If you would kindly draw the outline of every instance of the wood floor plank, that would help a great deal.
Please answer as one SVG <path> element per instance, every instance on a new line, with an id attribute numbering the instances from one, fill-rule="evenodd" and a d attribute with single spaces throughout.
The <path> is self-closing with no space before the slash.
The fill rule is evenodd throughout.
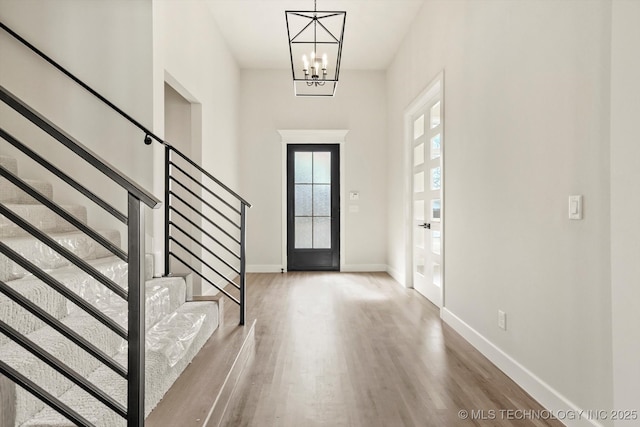
<path id="1" fill-rule="evenodd" d="M 353 427 L 438 426 L 562 426 L 559 421 L 502 419 L 499 410 L 539 411 L 543 408 L 440 319 L 437 308 L 413 290 L 404 289 L 385 273 L 312 273 L 297 272 L 281 274 L 252 274 L 248 276 L 248 317 L 257 318 L 255 360 L 238 390 L 236 402 L 228 410 L 226 426 L 285 427 L 346 426 Z M 457 414 L 461 409 L 478 411 L 483 410 L 488 418 L 494 410 L 495 420 L 461 419 Z"/>

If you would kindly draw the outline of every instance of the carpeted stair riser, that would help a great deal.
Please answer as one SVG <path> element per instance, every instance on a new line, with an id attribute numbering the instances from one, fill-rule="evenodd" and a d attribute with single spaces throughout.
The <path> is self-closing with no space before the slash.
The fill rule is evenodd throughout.
<path id="1" fill-rule="evenodd" d="M 23 204 L 30 205 L 39 203 L 26 193 L 4 178 L 0 178 L 0 202 L 7 204 Z M 22 179 L 28 184 L 37 191 L 47 198 L 51 200 L 53 199 L 53 189 L 50 183 L 43 181 L 27 179 Z"/>
<path id="2" fill-rule="evenodd" d="M 170 366 L 163 352 L 150 350 L 146 351 L 146 381 L 145 412 L 147 416 L 201 348 L 218 325 L 217 303 L 186 303 L 177 312 L 182 313 L 188 313 L 198 315 L 205 315 L 205 319 L 200 329 L 193 340 L 186 354 L 174 366 Z M 75 410 L 99 427 L 111 427 L 126 426 L 126 422 L 119 416 L 102 405 L 78 387 L 75 386 L 61 396 L 62 401 L 71 404 Z M 105 367 L 100 367 L 87 378 L 126 407 L 126 381 Z M 74 425 L 50 408 L 46 408 L 21 426 L 25 427 L 70 427 Z M 116 355 L 116 360 L 126 366 L 126 350 Z"/>
<path id="3" fill-rule="evenodd" d="M 68 260 L 43 243 L 31 237 L 20 237 L 4 238 L 2 242 L 45 271 L 64 267 L 70 264 Z M 111 252 L 81 232 L 52 234 L 51 237 L 64 247 L 83 259 L 88 260 L 112 256 Z M 28 272 L 3 255 L 0 255 L 0 280 L 5 281 L 14 280 L 26 276 Z M 108 230 L 100 233 L 107 239 L 115 245 L 120 245 L 120 235 L 118 231 Z"/>
<path id="4" fill-rule="evenodd" d="M 46 233 L 63 233 L 76 231 L 76 228 L 49 209 L 43 205 L 31 204 L 5 204 L 6 207 L 31 224 L 40 230 Z M 29 236 L 29 233 L 0 214 L 0 238 L 24 236 Z M 87 212 L 85 207 L 77 205 L 62 206 L 62 208 L 86 225 L 87 222 Z"/>
<path id="5" fill-rule="evenodd" d="M 160 319 L 165 318 L 185 304 L 185 281 L 180 278 L 167 278 L 165 279 L 156 279 L 146 282 L 146 301 L 147 309 L 146 324 L 148 329 L 154 327 Z M 54 356 L 68 364 L 77 372 L 84 376 L 99 367 L 101 363 L 59 334 L 46 326 L 28 334 L 28 338 L 48 351 Z M 0 357 L 12 366 L 38 384 L 52 384 L 47 389 L 55 395 L 60 395 L 72 385 L 67 381 L 61 381 L 58 374 L 13 342 L 7 342 L 0 350 Z M 62 322 L 87 339 L 108 355 L 113 356 L 126 347 L 126 342 L 99 322 L 80 310 L 76 310 L 70 315 L 64 318 Z M 16 407 L 18 420 L 24 421 L 45 407 L 43 403 L 22 389 L 16 389 L 17 398 Z M 109 315 L 127 327 L 126 304 L 109 307 Z M 27 319 L 31 320 L 30 314 L 25 312 Z"/>

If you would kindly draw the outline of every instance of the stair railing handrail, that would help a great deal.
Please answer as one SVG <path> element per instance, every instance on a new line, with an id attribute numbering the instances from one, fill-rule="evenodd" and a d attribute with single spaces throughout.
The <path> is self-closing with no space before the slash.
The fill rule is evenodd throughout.
<path id="1" fill-rule="evenodd" d="M 59 71 L 86 90 L 139 129 L 145 134 L 144 143 L 150 146 L 152 139 L 175 152 L 209 178 L 235 198 L 248 207 L 252 205 L 244 199 L 238 194 L 212 175 L 199 165 L 185 155 L 173 145 L 158 136 L 94 89 L 54 60 L 10 28 L 0 20 L 0 28 L 31 50 Z"/>
<path id="2" fill-rule="evenodd" d="M 127 380 L 127 407 L 122 405 L 68 366 L 0 319 L 0 332 L 12 340 L 125 419 L 129 427 L 144 426 L 145 339 L 145 276 L 144 267 L 145 217 L 142 204 L 158 209 L 160 201 L 135 182 L 113 167 L 0 85 L 0 100 L 108 177 L 127 192 L 127 215 L 121 212 L 22 143 L 0 127 L 0 137 L 40 165 L 55 175 L 119 220 L 127 225 L 127 253 L 123 251 L 66 210 L 5 168 L 0 166 L 0 175 L 71 224 L 128 264 L 128 290 L 124 289 L 76 254 L 12 211 L 4 203 L 0 203 L 0 214 L 90 276 L 115 294 L 127 301 L 128 309 L 128 324 L 126 329 L 95 307 L 76 294 L 52 276 L 4 243 L 0 242 L 0 253 L 56 291 L 118 335 L 128 341 L 127 369 L 97 347 L 0 280 L 0 292 L 74 343 L 122 377 Z M 0 372 L 78 425 L 92 427 L 91 423 L 73 409 L 3 361 L 0 361 Z"/>
<path id="3" fill-rule="evenodd" d="M 70 79 L 132 124 L 144 133 L 144 143 L 149 146 L 154 139 L 165 148 L 165 239 L 164 244 L 165 248 L 164 271 L 165 276 L 169 274 L 169 258 L 173 257 L 190 271 L 202 278 L 212 286 L 226 294 L 220 286 L 203 276 L 202 272 L 192 265 L 179 258 L 170 249 L 171 243 L 176 241 L 170 238 L 171 223 L 170 218 L 171 212 L 175 212 L 171 205 L 172 195 L 169 190 L 170 182 L 176 182 L 170 176 L 172 168 L 177 168 L 176 162 L 171 162 L 171 155 L 174 153 L 222 189 L 228 194 L 240 202 L 239 216 L 240 236 L 240 243 L 237 254 L 240 258 L 240 298 L 231 300 L 240 306 L 240 324 L 244 324 L 245 310 L 246 240 L 246 208 L 250 208 L 251 204 L 230 188 L 171 144 L 161 138 L 112 102 L 24 38 L 0 21 L 0 27 L 11 36 Z M 204 190 L 211 192 L 208 188 L 199 183 Z M 226 203 L 223 199 L 214 194 L 214 196 Z M 219 271 L 213 270 L 215 274 L 220 275 Z"/>

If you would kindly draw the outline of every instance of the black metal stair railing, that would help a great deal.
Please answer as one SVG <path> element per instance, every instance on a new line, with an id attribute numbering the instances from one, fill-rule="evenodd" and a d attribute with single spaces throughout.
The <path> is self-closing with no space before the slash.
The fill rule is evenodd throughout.
<path id="1" fill-rule="evenodd" d="M 144 217 L 141 204 L 156 208 L 159 201 L 10 93 L 1 87 L 2 100 L 68 148 L 75 154 L 106 175 L 128 192 L 128 214 L 124 214 L 0 128 L 1 137 L 128 227 L 128 252 L 122 251 L 53 202 L 44 198 L 34 189 L 5 169 L 0 174 L 120 258 L 128 262 L 129 292 L 122 291 L 83 260 L 79 259 L 4 207 L 0 208 L 0 212 L 84 271 L 129 302 L 129 323 L 126 331 L 37 267 L 24 260 L 5 245 L 0 245 L 0 252 L 55 289 L 128 341 L 129 345 L 128 371 L 119 365 L 90 343 L 14 292 L 0 281 L 0 291 L 68 338 L 126 379 L 128 383 L 128 409 L 112 401 L 84 379 L 67 370 L 59 361 L 49 357 L 34 344 L 26 341 L 4 323 L 0 323 L 0 332 L 14 338 L 30 351 L 115 411 L 126 418 L 128 427 L 144 426 L 144 294 L 142 290 L 144 281 Z M 250 204 L 179 150 L 159 137 L 0 21 L 1 29 L 143 132 L 145 144 L 149 145 L 155 140 L 165 149 L 165 275 L 172 274 L 172 259 L 205 282 L 215 287 L 240 307 L 240 325 L 245 323 L 246 271 L 246 209 Z M 0 372 L 24 387 L 78 425 L 91 425 L 84 418 L 0 360 Z M 240 292 L 238 298 L 231 295 L 236 290 Z"/>
<path id="2" fill-rule="evenodd" d="M 129 426 L 144 426 L 145 345 L 144 340 L 145 322 L 144 267 L 145 245 L 145 225 L 143 207 L 158 208 L 161 202 L 56 126 L 0 85 L 0 100 L 69 149 L 74 156 L 82 159 L 116 183 L 127 193 L 127 214 L 123 213 L 14 137 L 1 127 L 0 137 L 25 155 L 87 197 L 127 227 L 127 248 L 126 252 L 8 170 L 0 166 L 0 175 L 116 256 L 128 263 L 128 286 L 126 290 L 44 232 L 12 211 L 4 203 L 0 203 L 0 214 L 43 244 L 51 249 L 114 293 L 128 302 L 128 324 L 126 329 L 25 257 L 4 243 L 0 241 L 0 253 L 56 291 L 122 338 L 128 342 L 128 366 L 124 367 L 93 344 L 15 290 L 4 281 L 0 281 L 0 292 L 104 364 L 127 381 L 127 407 L 123 405 L 38 345 L 0 319 L 0 332 L 15 342 L 125 419 Z M 91 422 L 27 377 L 3 361 L 0 361 L 0 372 L 78 425 L 92 427 Z"/>
<path id="3" fill-rule="evenodd" d="M 239 306 L 239 322 L 242 326 L 245 322 L 246 272 L 246 209 L 252 205 L 175 147 L 158 136 L 21 36 L 0 21 L 0 28 L 70 79 L 87 91 L 144 133 L 144 143 L 150 145 L 154 140 L 162 145 L 165 151 L 165 210 L 164 275 L 173 273 L 171 259 L 175 259 L 178 263 L 204 281 L 217 289 Z M 226 261 L 202 242 L 204 236 L 226 253 L 231 251 L 232 257 L 231 262 Z M 223 214 L 209 202 L 204 199 L 210 195 L 232 210 L 228 215 Z M 195 183 L 195 191 L 181 193 L 187 186 L 178 177 L 177 170 L 190 183 Z M 192 198 L 192 193 L 200 190 L 203 195 L 195 198 L 196 203 L 185 202 L 185 194 Z M 212 220 L 212 216 L 220 219 L 224 219 L 232 230 L 225 229 L 221 224 Z M 212 234 L 219 233 L 232 240 L 224 244 Z M 225 283 L 238 290 L 239 297 L 235 297 L 227 290 Z M 186 223 L 193 229 L 198 230 L 196 235 L 188 232 L 184 235 Z M 221 267 L 215 268 L 211 263 L 218 263 L 228 271 L 220 272 Z M 207 224 L 216 229 L 213 233 L 206 230 Z M 206 214 L 203 209 L 211 210 L 211 216 Z M 178 201 L 186 209 L 180 210 Z M 185 215 L 185 210 L 196 216 Z M 203 251 L 208 260 L 202 259 Z M 211 186 L 216 187 L 218 191 L 211 190 Z M 180 239 L 181 234 L 188 242 Z M 190 173 L 186 167 L 194 169 Z M 229 221 L 230 216 L 236 217 Z M 179 162 L 184 162 L 181 168 Z M 236 203 L 236 208 L 230 205 Z M 238 235 L 233 237 L 234 231 Z M 232 262 L 234 266 L 228 266 Z"/>

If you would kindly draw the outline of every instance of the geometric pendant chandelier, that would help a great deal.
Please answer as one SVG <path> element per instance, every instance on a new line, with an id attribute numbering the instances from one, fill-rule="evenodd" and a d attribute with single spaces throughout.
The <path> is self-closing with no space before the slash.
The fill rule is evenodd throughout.
<path id="1" fill-rule="evenodd" d="M 314 0 L 314 11 L 285 11 L 295 96 L 333 96 L 336 90 L 339 74 L 346 16 L 346 11 L 316 11 L 316 0 Z"/>

